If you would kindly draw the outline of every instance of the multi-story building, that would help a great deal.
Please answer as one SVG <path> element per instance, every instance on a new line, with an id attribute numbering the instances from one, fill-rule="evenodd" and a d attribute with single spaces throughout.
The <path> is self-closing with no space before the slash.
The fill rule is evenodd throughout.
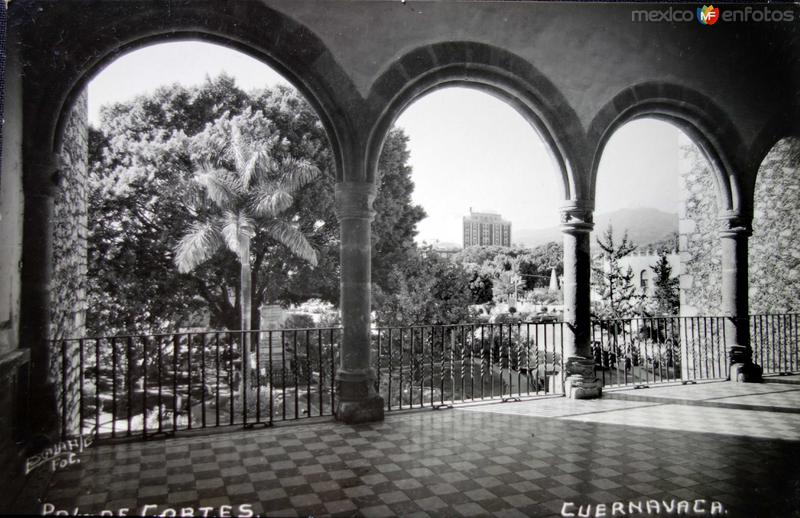
<path id="1" fill-rule="evenodd" d="M 470 215 L 463 218 L 463 246 L 488 245 L 511 246 L 511 222 L 503 220 L 500 214 L 491 212 L 473 212 L 470 207 Z"/>

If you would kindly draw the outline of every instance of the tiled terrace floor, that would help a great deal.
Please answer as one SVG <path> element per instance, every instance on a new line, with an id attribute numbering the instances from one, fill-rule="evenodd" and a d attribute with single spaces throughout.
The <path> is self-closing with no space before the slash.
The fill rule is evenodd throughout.
<path id="1" fill-rule="evenodd" d="M 623 505 L 626 517 L 632 515 L 630 505 L 641 504 L 645 515 L 647 500 L 659 501 L 661 515 L 667 516 L 664 506 L 684 500 L 710 514 L 713 502 L 719 502 L 728 516 L 800 516 L 800 385 L 739 385 L 720 382 L 695 385 L 608 392 L 602 401 L 573 401 L 557 398 L 391 414 L 382 423 L 354 426 L 328 422 L 118 445 L 96 445 L 82 455 L 80 463 L 55 474 L 42 500 L 71 514 L 130 509 L 129 513 L 162 513 L 192 508 L 197 517 L 205 506 L 214 508 L 209 515 L 248 504 L 253 512 L 273 516 L 427 516 L 561 516 L 562 509 L 577 514 L 578 506 L 592 505 L 591 516 L 600 515 L 597 504 L 606 504 L 609 517 L 616 501 Z"/>

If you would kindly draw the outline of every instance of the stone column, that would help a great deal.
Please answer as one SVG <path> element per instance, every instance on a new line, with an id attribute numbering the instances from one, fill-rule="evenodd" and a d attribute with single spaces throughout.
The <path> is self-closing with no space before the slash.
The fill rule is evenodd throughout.
<path id="1" fill-rule="evenodd" d="M 562 229 L 564 242 L 564 273 L 562 286 L 564 301 L 564 329 L 565 395 L 573 399 L 589 399 L 602 397 L 602 385 L 595 373 L 595 368 L 591 350 L 591 312 L 590 301 L 591 279 L 590 233 L 593 228 L 593 209 L 590 203 L 572 202 L 562 207 Z"/>
<path id="2" fill-rule="evenodd" d="M 752 234 L 751 219 L 734 214 L 722 216 L 722 228 L 720 233 L 722 260 L 721 310 L 725 318 L 724 329 L 728 359 L 730 363 L 730 380 L 738 382 L 762 382 L 762 368 L 753 362 L 750 340 L 748 277 L 748 238 Z"/>
<path id="3" fill-rule="evenodd" d="M 33 447 L 55 438 L 59 427 L 55 384 L 51 376 L 49 335 L 50 331 L 50 283 L 52 272 L 52 216 L 55 192 L 60 170 L 58 158 L 55 154 L 24 150 L 24 206 L 20 307 L 20 345 L 30 349 L 30 386 L 28 405 L 29 431 Z"/>
<path id="4" fill-rule="evenodd" d="M 343 334 L 340 364 L 337 371 L 336 388 L 338 396 L 337 407 L 335 411 L 336 419 L 348 423 L 355 423 L 382 420 L 384 413 L 383 400 L 377 393 L 375 387 L 376 377 L 370 363 L 371 323 L 371 222 L 374 217 L 372 206 L 376 193 L 375 185 L 367 182 L 342 182 L 337 184 L 335 194 L 337 215 L 340 225 L 341 242 L 340 247 L 341 273 L 340 286 L 340 302 L 343 330 Z"/>

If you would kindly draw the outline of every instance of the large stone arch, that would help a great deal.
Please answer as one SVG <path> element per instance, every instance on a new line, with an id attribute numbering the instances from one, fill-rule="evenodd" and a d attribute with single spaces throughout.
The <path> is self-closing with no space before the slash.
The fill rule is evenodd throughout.
<path id="1" fill-rule="evenodd" d="M 416 100 L 433 91 L 450 86 L 462 86 L 476 89 L 497 97 L 510 105 L 527 121 L 547 145 L 559 173 L 565 201 L 583 199 L 588 184 L 583 174 L 583 132 L 575 113 L 555 86 L 530 63 L 508 51 L 482 43 L 468 42 L 443 42 L 423 46 L 407 53 L 393 62 L 372 85 L 367 102 L 376 115 L 367 139 L 367 160 L 364 176 L 367 181 L 374 181 L 376 166 L 386 135 L 394 122 L 404 110 Z"/>
<path id="2" fill-rule="evenodd" d="M 721 213 L 732 215 L 750 215 L 752 208 L 752 197 L 746 177 L 746 161 L 741 138 L 735 127 L 721 109 L 705 96 L 686 87 L 664 83 L 644 83 L 627 88 L 618 94 L 599 111 L 589 126 L 588 139 L 595 144 L 591 168 L 591 192 L 593 197 L 596 189 L 598 169 L 606 144 L 615 131 L 627 123 L 636 119 L 651 118 L 668 122 L 685 132 L 701 150 L 711 166 Z"/>
<path id="3" fill-rule="evenodd" d="M 324 44 L 315 34 L 286 15 L 257 2 L 222 4 L 215 2 L 186 2 L 181 4 L 147 1 L 136 12 L 119 4 L 100 4 L 97 10 L 78 19 L 83 22 L 67 28 L 61 27 L 57 35 L 43 30 L 35 35 L 25 33 L 24 38 L 40 40 L 35 47 L 27 47 L 24 52 L 36 53 L 46 49 L 69 49 L 46 59 L 53 64 L 49 69 L 38 68 L 26 70 L 25 139 L 27 149 L 35 148 L 35 154 L 57 152 L 61 147 L 64 127 L 75 101 L 91 78 L 119 56 L 146 46 L 167 41 L 195 39 L 221 45 L 246 54 L 275 69 L 299 90 L 320 116 L 332 147 L 337 177 L 341 177 L 346 155 L 343 150 L 351 147 L 351 118 L 343 106 L 351 106 L 360 100 L 354 86 Z M 56 19 L 67 6 L 54 4 L 43 12 L 17 13 L 17 19 L 45 17 L 44 24 Z M 27 61 L 42 62 L 43 56 L 26 56 Z"/>

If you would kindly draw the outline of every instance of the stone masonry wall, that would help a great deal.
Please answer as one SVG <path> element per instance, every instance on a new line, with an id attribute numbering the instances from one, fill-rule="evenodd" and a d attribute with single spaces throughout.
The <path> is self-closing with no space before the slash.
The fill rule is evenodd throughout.
<path id="1" fill-rule="evenodd" d="M 50 336 L 55 341 L 51 353 L 52 376 L 57 383 L 59 410 L 63 413 L 66 409 L 68 433 L 78 433 L 78 402 L 81 389 L 79 375 L 79 351 L 77 341 L 66 342 L 66 363 L 63 362 L 62 340 L 85 336 L 87 251 L 87 186 L 88 164 L 88 117 L 87 94 L 85 90 L 77 100 L 65 128 L 64 142 L 61 158 L 63 166 L 59 185 L 54 199 L 53 222 L 53 271 L 50 295 L 51 305 L 51 325 Z M 62 392 L 61 373 L 66 366 L 66 398 Z"/>
<path id="2" fill-rule="evenodd" d="M 681 262 L 680 289 L 681 316 L 720 315 L 721 285 L 721 248 L 719 234 L 718 208 L 716 189 L 710 166 L 700 150 L 686 137 L 681 135 L 679 150 L 679 191 L 681 200 L 679 206 L 679 250 Z"/>
<path id="3" fill-rule="evenodd" d="M 776 144 L 761 164 L 756 182 L 753 224 L 753 234 L 749 241 L 749 296 L 750 314 L 800 312 L 800 191 L 800 139 L 783 139 Z M 679 245 L 681 260 L 681 316 L 716 315 L 720 312 L 721 254 L 716 189 L 710 167 L 698 148 L 684 137 L 680 146 L 680 183 L 681 203 L 679 218 Z"/>
<path id="4" fill-rule="evenodd" d="M 759 170 L 756 183 L 753 228 L 749 251 L 750 313 L 783 313 L 800 311 L 800 139 L 788 138 L 778 142 L 764 159 Z"/>

